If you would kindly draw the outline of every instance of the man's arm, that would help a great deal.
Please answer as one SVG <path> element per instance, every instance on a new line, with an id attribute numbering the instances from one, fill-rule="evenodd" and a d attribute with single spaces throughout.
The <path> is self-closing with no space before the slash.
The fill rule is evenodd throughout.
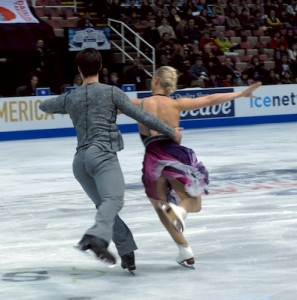
<path id="1" fill-rule="evenodd" d="M 45 112 L 55 114 L 53 113 L 65 114 L 67 113 L 65 109 L 65 102 L 67 94 L 65 93 L 53 98 L 47 99 L 42 102 L 39 107 L 39 109 Z"/>

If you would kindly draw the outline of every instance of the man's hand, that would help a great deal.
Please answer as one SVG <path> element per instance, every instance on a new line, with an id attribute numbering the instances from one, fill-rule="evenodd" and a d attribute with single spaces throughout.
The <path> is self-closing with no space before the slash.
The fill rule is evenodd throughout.
<path id="1" fill-rule="evenodd" d="M 173 139 L 174 141 L 180 144 L 182 139 L 182 136 L 181 131 L 184 129 L 181 127 L 176 127 L 175 130 L 176 133 L 174 138 Z"/>

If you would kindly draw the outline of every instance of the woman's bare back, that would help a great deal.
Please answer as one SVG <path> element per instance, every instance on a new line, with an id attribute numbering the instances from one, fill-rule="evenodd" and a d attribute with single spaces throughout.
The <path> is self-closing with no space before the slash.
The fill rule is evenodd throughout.
<path id="1" fill-rule="evenodd" d="M 141 101 L 143 101 L 143 109 L 149 112 L 170 126 L 175 127 L 179 127 L 180 113 L 179 109 L 175 106 L 175 100 L 170 98 L 166 96 L 155 95 L 141 100 L 136 98 L 133 102 L 141 107 Z M 140 133 L 146 135 L 147 133 L 147 128 L 142 125 L 143 124 L 139 124 Z M 160 134 L 158 132 L 151 130 L 151 134 L 154 135 Z"/>

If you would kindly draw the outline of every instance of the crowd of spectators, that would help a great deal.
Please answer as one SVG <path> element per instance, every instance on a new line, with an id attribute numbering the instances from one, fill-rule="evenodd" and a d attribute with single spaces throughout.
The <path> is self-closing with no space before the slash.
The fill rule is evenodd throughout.
<path id="1" fill-rule="evenodd" d="M 179 0 L 168 1 L 164 0 L 125 0 L 85 0 L 85 9 L 77 23 L 77 27 L 93 27 L 99 24 L 107 23 L 108 18 L 116 19 L 125 23 L 142 36 L 156 51 L 157 66 L 168 65 L 175 67 L 179 72 L 179 87 L 221 87 L 249 85 L 256 81 L 261 81 L 265 84 L 278 84 L 297 83 L 297 0 Z M 135 60 L 132 65 L 123 68 L 122 72 L 116 72 L 111 62 L 106 59 L 104 78 L 104 82 L 121 87 L 125 83 L 134 83 L 137 90 L 144 90 L 148 88 L 147 79 L 151 78 L 144 72 L 143 61 L 137 56 Z M 34 74 L 38 79 L 38 85 L 45 86 L 53 86 L 57 80 L 56 72 L 53 68 L 53 53 L 46 48 L 43 41 L 39 40 L 36 44 L 32 62 L 32 68 L 28 76 L 30 80 Z M 256 37 L 256 43 L 249 44 L 249 37 Z M 60 85 L 52 89 L 56 93 L 61 92 Z M 151 51 L 142 46 L 141 50 L 145 53 Z"/>
<path id="2" fill-rule="evenodd" d="M 135 4 L 135 0 L 125 1 L 113 0 L 115 1 L 106 1 L 106 6 L 110 5 L 110 15 L 104 13 L 105 17 L 115 18 L 128 24 L 156 49 L 157 66 L 170 65 L 179 70 L 179 85 L 185 87 L 219 87 L 245 85 L 249 85 L 256 81 L 261 81 L 265 84 L 284 84 L 297 82 L 297 33 L 297 0 L 230 0 L 226 1 L 222 0 L 207 1 L 203 0 L 181 1 L 171 1 L 157 0 L 152 2 L 145 0 Z M 248 45 L 249 35 L 254 36 L 258 31 L 257 42 L 253 45 Z M 247 55 L 249 49 L 257 50 L 253 55 Z M 262 41 L 261 36 L 269 37 L 266 41 Z M 88 0 L 95 6 L 96 0 Z M 264 62 L 273 61 L 272 65 Z M 268 56 L 265 50 L 270 49 Z M 236 36 L 240 39 L 232 39 Z M 100 15 L 100 8 L 97 13 Z"/>

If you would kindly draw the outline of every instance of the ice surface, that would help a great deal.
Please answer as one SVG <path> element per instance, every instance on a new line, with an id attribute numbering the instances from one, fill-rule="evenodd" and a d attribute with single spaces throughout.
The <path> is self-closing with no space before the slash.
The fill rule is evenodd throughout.
<path id="1" fill-rule="evenodd" d="M 163 227 L 145 196 L 141 182 L 141 166 L 144 149 L 137 134 L 124 134 L 125 149 L 118 154 L 124 173 L 127 187 L 124 207 L 120 215 L 131 228 L 139 248 L 136 252 L 136 277 L 132 276 L 117 264 L 113 269 L 73 248 L 87 228 L 93 224 L 95 209 L 72 175 L 72 160 L 75 150 L 76 141 L 74 137 L 1 142 L 0 184 L 1 188 L 0 217 L 0 300 L 7 300 L 147 300 L 169 299 L 174 300 L 297 300 L 297 123 L 284 123 L 280 124 L 189 130 L 183 131 L 183 144 L 194 149 L 198 157 L 208 169 L 210 174 L 210 195 L 203 197 L 203 210 L 199 213 L 188 215 L 185 234 L 195 254 L 196 269 L 192 270 L 181 267 L 175 261 L 177 248 Z M 116 254 L 112 243 L 109 248 Z"/>

